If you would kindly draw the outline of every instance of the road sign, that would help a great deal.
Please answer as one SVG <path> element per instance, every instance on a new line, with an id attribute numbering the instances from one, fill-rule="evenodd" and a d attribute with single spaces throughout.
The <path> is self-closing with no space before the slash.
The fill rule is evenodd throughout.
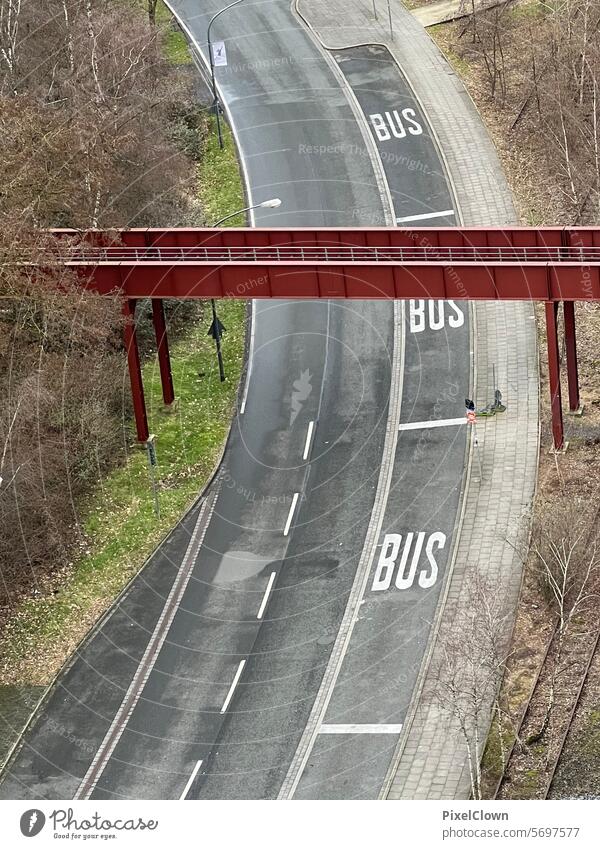
<path id="1" fill-rule="evenodd" d="M 210 326 L 207 334 L 217 341 L 221 338 L 223 333 L 226 329 L 218 317 L 215 316 Z"/>
<path id="2" fill-rule="evenodd" d="M 217 41 L 212 44 L 213 58 L 213 63 L 215 67 L 227 66 L 227 59 L 225 43 L 222 41 Z"/>
<path id="3" fill-rule="evenodd" d="M 157 460 L 155 443 L 155 439 L 154 435 L 150 435 L 146 443 L 147 448 L 149 465 L 152 467 L 157 466 Z"/>
<path id="4" fill-rule="evenodd" d="M 148 463 L 154 498 L 154 508 L 157 518 L 160 518 L 160 507 L 156 477 L 155 472 L 155 468 L 157 465 L 155 438 L 154 434 L 150 434 L 146 443 L 148 459 Z"/>

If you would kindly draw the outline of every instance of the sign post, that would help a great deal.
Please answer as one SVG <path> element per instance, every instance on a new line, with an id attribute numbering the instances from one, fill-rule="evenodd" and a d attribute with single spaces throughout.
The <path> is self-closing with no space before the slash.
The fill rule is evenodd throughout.
<path id="1" fill-rule="evenodd" d="M 157 460 L 155 438 L 155 434 L 150 434 L 146 443 L 149 471 L 152 485 L 154 501 L 154 508 L 155 514 L 160 520 L 160 507 L 155 470 L 157 465 Z"/>
<path id="2" fill-rule="evenodd" d="M 479 450 L 476 427 L 476 420 L 477 416 L 473 400 L 469 399 L 465 399 L 467 425 L 472 426 L 473 428 L 475 451 L 477 457 L 480 474 L 480 481 L 483 477 L 482 470 L 481 458 Z"/>
<path id="3" fill-rule="evenodd" d="M 221 348 L 221 342 L 222 334 L 226 329 L 217 316 L 216 311 L 215 303 L 214 299 L 211 299 L 212 313 L 212 321 L 207 335 L 211 336 L 215 339 L 219 370 L 221 383 L 225 381 L 225 377 L 223 360 Z"/>

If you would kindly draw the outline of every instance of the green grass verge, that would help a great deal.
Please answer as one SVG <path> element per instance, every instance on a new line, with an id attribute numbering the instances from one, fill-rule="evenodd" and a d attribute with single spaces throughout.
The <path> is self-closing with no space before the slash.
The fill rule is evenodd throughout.
<path id="1" fill-rule="evenodd" d="M 236 150 L 231 133 L 227 131 L 223 134 L 224 150 L 220 151 L 216 131 L 216 121 L 212 116 L 209 120 L 209 130 L 203 159 L 199 166 L 199 180 L 201 198 L 206 220 L 212 223 L 227 214 L 227 210 L 232 211 L 243 208 L 246 204 L 242 183 L 237 168 Z M 244 226 L 246 221 L 244 214 L 226 221 L 227 226 Z M 220 125 L 225 126 L 223 120 Z"/>
<path id="2" fill-rule="evenodd" d="M 220 454 L 233 411 L 242 366 L 245 338 L 245 304 L 239 300 L 220 303 L 218 313 L 225 327 L 223 351 L 227 381 L 220 383 L 213 339 L 207 336 L 208 314 L 171 347 L 171 357 L 177 403 L 174 410 L 166 410 L 162 404 L 160 377 L 155 358 L 145 363 L 143 370 L 150 429 L 156 436 L 161 517 L 156 519 L 145 451 L 136 448 L 129 454 L 126 464 L 107 475 L 83 511 L 82 522 L 87 538 L 87 553 L 77 560 L 53 595 L 26 600 L 8 624 L 0 651 L 0 680 L 5 684 L 46 684 L 79 641 L 116 596 L 202 488 Z M 225 127 L 226 149 L 221 153 L 212 132 L 206 143 L 206 154 L 199 166 L 199 194 L 209 221 L 244 205 L 241 181 L 231 134 Z"/>
<path id="3" fill-rule="evenodd" d="M 165 4 L 159 0 L 156 11 L 156 21 L 158 25 L 163 27 L 164 31 L 163 46 L 163 50 L 165 55 L 171 64 L 176 65 L 188 65 L 192 63 L 192 58 L 187 41 L 182 31 L 177 27 L 172 25 L 172 14 Z"/>

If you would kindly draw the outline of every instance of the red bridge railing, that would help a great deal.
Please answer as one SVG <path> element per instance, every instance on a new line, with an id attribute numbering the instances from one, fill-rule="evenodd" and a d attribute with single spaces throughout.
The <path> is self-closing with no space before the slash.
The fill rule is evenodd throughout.
<path id="1" fill-rule="evenodd" d="M 323 229 L 139 229 L 104 232 L 52 231 L 58 238 L 47 264 L 60 264 L 78 271 L 83 285 L 105 294 L 117 292 L 123 296 L 125 313 L 133 319 L 136 299 L 151 297 L 165 404 L 174 400 L 162 298 L 271 298 L 501 300 L 533 300 L 545 302 L 554 447 L 564 445 L 558 336 L 558 308 L 563 303 L 570 409 L 579 409 L 574 301 L 600 301 L 600 228 L 455 228 L 404 230 L 399 228 Z M 146 441 L 148 434 L 135 329 L 132 320 L 127 323 L 126 336 L 138 437 Z"/>

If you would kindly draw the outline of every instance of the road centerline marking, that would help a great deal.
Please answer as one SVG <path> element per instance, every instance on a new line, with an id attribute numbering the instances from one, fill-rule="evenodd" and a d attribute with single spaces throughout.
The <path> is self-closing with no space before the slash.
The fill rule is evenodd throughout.
<path id="1" fill-rule="evenodd" d="M 460 418 L 443 419 L 427 421 L 422 421 L 403 423 L 399 424 L 399 431 L 415 430 L 422 429 L 427 429 L 439 427 L 459 426 L 466 424 L 466 417 L 458 417 Z"/>
<path id="2" fill-rule="evenodd" d="M 400 734 L 402 729 L 402 724 L 382 724 L 322 724 L 319 729 L 319 734 Z"/>
<path id="3" fill-rule="evenodd" d="M 231 701 L 234 692 L 246 663 L 245 659 L 240 662 L 232 683 L 227 694 L 226 698 L 220 711 L 221 714 L 225 713 Z"/>
<path id="4" fill-rule="evenodd" d="M 455 209 L 448 209 L 436 212 L 419 214 L 401 217 L 396 217 L 396 222 L 400 223 L 430 219 L 451 216 L 455 216 Z"/>
<path id="5" fill-rule="evenodd" d="M 299 496 L 299 493 L 295 493 L 293 497 L 289 513 L 286 522 L 283 533 L 284 537 L 288 535 L 291 525 L 294 513 Z"/>
<path id="6" fill-rule="evenodd" d="M 180 800 L 185 800 L 189 791 L 200 768 L 203 762 L 202 760 L 198 760 L 190 776 L 180 797 Z"/>
<path id="7" fill-rule="evenodd" d="M 314 426 L 314 421 L 310 421 L 308 427 L 306 439 L 303 456 L 303 460 L 306 460 L 308 458 Z"/>
<path id="8" fill-rule="evenodd" d="M 269 579 L 259 610 L 257 614 L 257 619 L 261 619 L 264 613 L 271 590 L 277 573 L 276 572 L 272 572 Z"/>

